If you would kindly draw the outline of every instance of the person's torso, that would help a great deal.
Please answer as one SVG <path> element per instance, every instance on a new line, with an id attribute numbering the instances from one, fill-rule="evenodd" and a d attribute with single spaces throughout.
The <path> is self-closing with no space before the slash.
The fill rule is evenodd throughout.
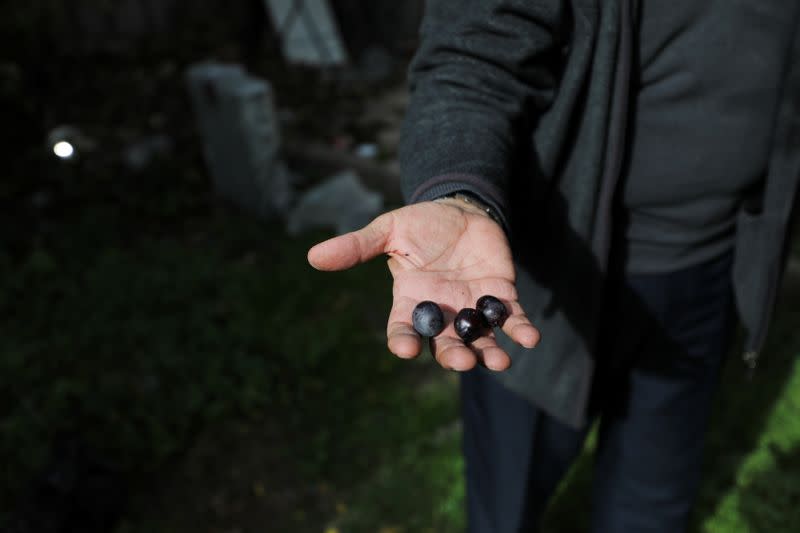
<path id="1" fill-rule="evenodd" d="M 731 248 L 736 211 L 745 191 L 759 183 L 765 172 L 788 45 L 792 35 L 791 0 L 759 1 L 752 0 L 676 1 L 639 0 L 641 12 L 637 70 L 634 74 L 634 110 L 631 122 L 629 159 L 623 179 L 620 198 L 624 215 L 620 234 L 626 243 L 627 270 L 634 272 L 661 272 L 679 269 L 707 260 Z"/>

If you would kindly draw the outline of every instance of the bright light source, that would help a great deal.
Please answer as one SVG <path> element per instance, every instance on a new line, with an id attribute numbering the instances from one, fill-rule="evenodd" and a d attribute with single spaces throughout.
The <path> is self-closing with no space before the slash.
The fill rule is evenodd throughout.
<path id="1" fill-rule="evenodd" d="M 53 147 L 53 151 L 55 155 L 62 159 L 67 159 L 71 158 L 74 154 L 74 147 L 69 142 L 65 141 L 61 141 L 56 143 Z"/>

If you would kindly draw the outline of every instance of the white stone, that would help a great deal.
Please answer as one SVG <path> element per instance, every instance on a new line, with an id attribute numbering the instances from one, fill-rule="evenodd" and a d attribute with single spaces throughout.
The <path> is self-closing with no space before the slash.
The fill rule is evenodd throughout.
<path id="1" fill-rule="evenodd" d="M 283 53 L 288 62 L 320 66 L 333 66 L 347 64 L 348 56 L 340 32 L 328 0 L 264 0 L 282 42 Z"/>
<path id="2" fill-rule="evenodd" d="M 274 105 L 272 89 L 266 81 L 249 76 L 240 65 L 206 63 L 191 66 L 187 73 L 187 80 L 203 142 L 204 155 L 215 186 L 219 193 L 245 209 L 265 218 L 286 214 L 291 198 L 289 175 L 279 157 L 280 139 L 279 122 Z"/>
<path id="3" fill-rule="evenodd" d="M 335 175 L 304 193 L 289 214 L 287 230 L 291 236 L 313 228 L 333 228 L 338 235 L 359 229 L 367 224 L 383 210 L 383 198 L 381 194 L 367 189 L 362 185 L 354 171 L 346 170 Z"/>

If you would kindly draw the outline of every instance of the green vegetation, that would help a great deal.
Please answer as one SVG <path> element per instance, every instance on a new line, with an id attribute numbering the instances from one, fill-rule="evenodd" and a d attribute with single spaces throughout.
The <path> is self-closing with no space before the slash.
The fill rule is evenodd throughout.
<path id="1" fill-rule="evenodd" d="M 13 502 L 24 485 L 45 465 L 52 443 L 61 433 L 77 434 L 102 457 L 123 471 L 133 487 L 132 501 L 120 531 L 195 531 L 204 524 L 259 526 L 267 518 L 287 531 L 461 531 L 464 525 L 456 377 L 433 366 L 428 355 L 412 363 L 394 359 L 384 350 L 384 320 L 390 304 L 390 278 L 380 260 L 346 273 L 318 274 L 305 264 L 305 250 L 325 234 L 289 240 L 278 226 L 258 223 L 214 203 L 204 186 L 192 180 L 159 181 L 179 170 L 165 163 L 137 186 L 141 192 L 109 203 L 102 184 L 88 180 L 76 194 L 82 201 L 55 216 L 58 231 L 31 239 L 29 246 L 0 256 L 0 316 L 0 394 L 2 401 L 0 452 L 4 458 L 0 501 Z M 729 362 L 709 444 L 709 472 L 699 503 L 696 532 L 795 531 L 800 520 L 796 503 L 800 493 L 800 368 L 794 364 L 800 345 L 798 291 L 788 283 L 764 363 L 753 382 L 748 382 L 737 359 Z M 554 501 L 545 531 L 583 531 L 592 451 L 590 444 Z M 150 195 L 157 181 L 163 185 L 158 195 Z"/>
<path id="2" fill-rule="evenodd" d="M 430 363 L 403 364 L 388 355 L 384 347 L 385 317 L 389 309 L 388 274 L 379 262 L 330 277 L 316 272 L 305 263 L 305 249 L 324 235 L 311 235 L 292 242 L 280 227 L 258 223 L 202 201 L 211 199 L 174 183 L 173 190 L 162 190 L 157 197 L 128 197 L 126 206 L 84 202 L 58 218 L 59 232 L 34 244 L 16 257 L 6 254 L 1 259 L 0 328 L 0 393 L 3 399 L 0 448 L 4 461 L 0 501 L 14 503 L 19 488 L 45 464 L 53 441 L 63 434 L 78 435 L 94 450 L 136 483 L 158 482 L 204 432 L 223 425 L 270 425 L 282 439 L 275 444 L 288 450 L 295 484 L 335 479 L 346 483 L 371 476 L 377 464 L 392 456 L 396 444 L 454 420 L 453 391 L 413 392 L 430 372 Z M 152 211 L 149 202 L 159 202 L 167 214 L 181 198 L 195 198 L 199 213 L 172 225 L 167 218 L 131 217 L 129 208 L 140 200 L 142 211 Z M 295 509 L 274 509 L 291 517 Z"/>
<path id="3" fill-rule="evenodd" d="M 6 179 L 1 181 L 0 252 L 0 522 L 11 515 L 63 436 L 76 436 L 97 456 L 120 472 L 131 493 L 119 533 L 233 531 L 342 532 L 457 532 L 464 526 L 456 376 L 438 368 L 427 354 L 415 361 L 398 361 L 385 350 L 385 319 L 390 303 L 390 277 L 380 259 L 348 272 L 322 275 L 304 262 L 308 246 L 327 236 L 321 232 L 290 240 L 278 225 L 257 222 L 216 202 L 203 172 L 195 138 L 177 133 L 175 153 L 141 174 L 131 174 L 113 162 L 58 166 L 35 147 L 19 153 Z M 800 281 L 790 278 L 758 376 L 748 383 L 738 359 L 729 361 L 708 445 L 708 474 L 699 501 L 693 531 L 708 533 L 800 531 L 800 370 L 795 361 L 800 349 Z M 562 486 L 547 516 L 545 532 L 584 532 L 592 447 L 590 443 Z M 116 116 L 130 117 L 135 132 L 145 129 L 152 112 L 115 98 L 100 85 L 80 86 L 83 109 L 105 94 L 107 111 L 95 124 L 114 124 Z M 165 128 L 180 132 L 192 124 L 183 103 L 166 115 Z M 150 91 L 180 102 L 180 79 L 172 68 L 166 93 L 156 85 Z M 104 75 L 121 93 L 126 77 Z M 50 199 L 43 208 L 29 201 L 41 191 Z M 88 131 L 103 138 L 101 126 Z M 30 179 L 31 168 L 42 178 Z"/>

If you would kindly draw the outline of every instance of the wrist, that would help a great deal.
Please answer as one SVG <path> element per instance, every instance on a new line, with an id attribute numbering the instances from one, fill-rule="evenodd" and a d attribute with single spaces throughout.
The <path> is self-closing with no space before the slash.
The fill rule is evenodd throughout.
<path id="1" fill-rule="evenodd" d="M 474 205 L 459 199 L 451 197 L 444 197 L 433 200 L 435 203 L 452 206 L 466 212 L 484 216 L 488 218 L 490 216 L 486 212 Z"/>
<path id="2" fill-rule="evenodd" d="M 493 220 L 502 226 L 501 219 L 493 209 L 474 195 L 468 194 L 461 192 L 452 194 L 435 199 L 435 202 L 453 206 L 468 212 L 485 216 Z"/>

